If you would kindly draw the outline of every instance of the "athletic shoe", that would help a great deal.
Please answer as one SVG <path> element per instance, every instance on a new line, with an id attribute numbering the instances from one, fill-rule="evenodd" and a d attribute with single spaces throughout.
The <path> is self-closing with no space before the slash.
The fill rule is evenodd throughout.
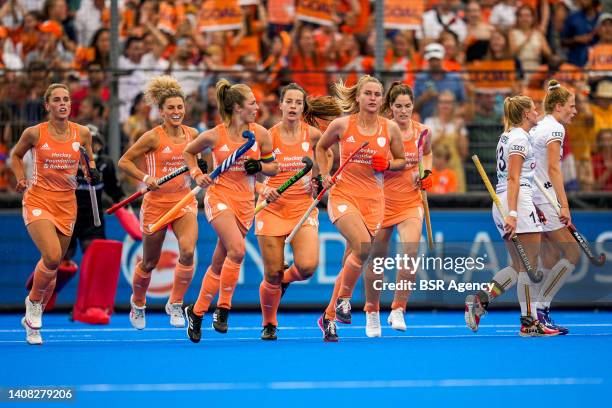
<path id="1" fill-rule="evenodd" d="M 550 329 L 554 330 L 558 330 L 560 335 L 565 335 L 569 333 L 569 329 L 565 327 L 557 325 L 554 322 L 550 317 L 549 312 L 550 314 L 550 309 L 547 307 L 543 309 L 537 309 L 538 320 L 545 326 Z"/>
<path id="2" fill-rule="evenodd" d="M 25 318 L 24 316 L 21 320 L 22 325 L 26 331 L 26 340 L 28 344 L 33 345 L 40 345 L 43 343 L 42 338 L 40 334 L 40 330 L 31 328 L 27 323 Z"/>
<path id="3" fill-rule="evenodd" d="M 336 302 L 336 320 L 342 323 L 347 324 L 351 324 L 352 319 L 351 312 L 351 307 L 350 298 L 338 298 Z"/>
<path id="4" fill-rule="evenodd" d="M 139 330 L 143 330 L 146 325 L 145 312 L 146 306 L 141 307 L 137 306 L 133 303 L 132 297 L 130 297 L 130 302 L 131 308 L 130 312 L 129 317 L 130 322 L 133 327 Z"/>
<path id="5" fill-rule="evenodd" d="M 29 299 L 29 295 L 25 299 L 25 306 L 26 310 L 25 317 L 25 322 L 31 329 L 38 330 L 42 327 L 42 319 L 43 307 L 42 302 L 33 302 Z"/>
<path id="6" fill-rule="evenodd" d="M 407 327 L 404 318 L 404 312 L 403 308 L 396 308 L 398 309 L 393 309 L 388 317 L 387 321 L 391 326 L 394 330 L 402 331 L 406 331 Z"/>
<path id="7" fill-rule="evenodd" d="M 165 311 L 170 317 L 170 322 L 171 326 L 180 328 L 185 327 L 185 319 L 183 315 L 182 307 L 181 303 L 172 303 L 167 302 L 165 306 Z"/>
<path id="8" fill-rule="evenodd" d="M 197 343 L 201 340 L 201 328 L 203 317 L 195 314 L 193 310 L 194 304 L 188 306 L 184 308 L 185 315 L 187 322 L 187 334 L 189 338 L 192 342 Z"/>
<path id="9" fill-rule="evenodd" d="M 481 301 L 480 297 L 477 293 L 476 295 L 468 295 L 465 300 L 465 311 L 464 315 L 466 324 L 473 332 L 477 332 L 478 330 L 481 317 L 486 314 L 486 310 Z"/>
<path id="10" fill-rule="evenodd" d="M 222 333 L 227 333 L 228 329 L 228 321 L 229 309 L 220 307 L 217 307 L 214 312 L 212 326 L 217 332 Z"/>
<path id="11" fill-rule="evenodd" d="M 290 284 L 291 283 L 287 283 L 281 282 L 281 300 L 284 295 L 286 291 Z"/>
<path id="12" fill-rule="evenodd" d="M 336 325 L 334 320 L 330 320 L 325 318 L 325 313 L 318 319 L 318 325 L 323 333 L 323 338 L 325 342 L 338 342 L 338 338 L 336 330 Z"/>
<path id="13" fill-rule="evenodd" d="M 381 337 L 382 333 L 380 319 L 380 315 L 378 311 L 373 312 L 366 312 L 366 336 L 371 338 L 376 337 Z"/>
<path id="14" fill-rule="evenodd" d="M 277 334 L 276 336 L 277 327 L 271 323 L 268 323 L 262 330 L 261 339 L 264 340 L 277 340 Z"/>
<path id="15" fill-rule="evenodd" d="M 542 337 L 555 336 L 561 333 L 557 330 L 550 329 L 546 327 L 539 321 L 534 319 L 530 316 L 521 316 L 520 320 L 521 322 L 521 328 L 519 334 L 522 337 Z"/>

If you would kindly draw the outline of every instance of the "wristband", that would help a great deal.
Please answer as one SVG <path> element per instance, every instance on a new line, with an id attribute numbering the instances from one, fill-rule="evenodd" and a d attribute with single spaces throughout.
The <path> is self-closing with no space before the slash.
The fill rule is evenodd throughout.
<path id="1" fill-rule="evenodd" d="M 513 210 L 508 212 L 508 216 L 515 218 L 519 217 L 518 216 L 518 212 L 515 210 Z"/>
<path id="2" fill-rule="evenodd" d="M 90 160 L 89 162 L 89 166 L 90 168 L 94 168 L 96 165 L 94 160 Z"/>

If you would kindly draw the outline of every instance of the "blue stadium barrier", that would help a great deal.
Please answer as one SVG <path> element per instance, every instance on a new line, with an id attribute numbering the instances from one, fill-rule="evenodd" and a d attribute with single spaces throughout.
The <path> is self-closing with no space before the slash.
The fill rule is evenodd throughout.
<path id="1" fill-rule="evenodd" d="M 464 256 L 470 251 L 474 257 L 481 257 L 485 267 L 462 271 L 428 269 L 417 274 L 418 280 L 444 280 L 444 290 L 415 290 L 410 301 L 412 305 L 429 305 L 455 307 L 460 306 L 468 291 L 461 291 L 460 284 L 464 282 L 487 283 L 497 269 L 507 265 L 507 256 L 488 211 L 437 211 L 433 208 L 432 221 L 437 252 L 427 256 Z M 20 307 L 26 294 L 24 283 L 36 264 L 39 254 L 28 235 L 18 212 L 0 213 L 0 254 L 2 262 L 0 277 L 0 307 Z M 320 215 L 320 265 L 314 277 L 306 282 L 292 284 L 283 300 L 282 305 L 322 307 L 329 301 L 335 277 L 340 270 L 344 247 L 344 241 L 323 210 Z M 602 268 L 592 267 L 583 256 L 581 263 L 570 277 L 566 286 L 559 294 L 558 301 L 577 306 L 594 306 L 612 303 L 612 261 L 608 261 Z M 251 230 L 247 237 L 247 252 L 233 301 L 234 306 L 257 306 L 259 302 L 259 287 L 263 274 L 262 261 L 255 236 Z M 133 241 L 123 230 L 113 216 L 106 216 L 107 237 L 124 243 L 122 265 L 116 300 L 117 305 L 128 305 L 131 292 L 131 274 L 142 250 L 141 243 Z M 575 224 L 597 252 L 604 252 L 612 259 L 612 213 L 607 211 L 575 211 L 572 216 Z M 149 292 L 148 304 L 164 304 L 170 292 L 173 270 L 178 258 L 178 247 L 175 237 L 169 232 L 160 262 L 154 273 Z M 199 219 L 199 237 L 196 253 L 196 274 L 185 299 L 190 302 L 196 299 L 202 278 L 214 249 L 217 236 L 201 214 Z M 77 286 L 75 278 L 58 297 L 57 305 L 73 304 Z M 360 304 L 364 300 L 361 281 L 355 291 L 354 304 Z M 392 291 L 382 291 L 382 302 L 391 302 Z M 503 299 L 510 304 L 515 304 L 516 295 L 510 293 Z M 422 241 L 419 254 L 423 254 L 426 247 Z M 387 279 L 393 279 L 393 273 L 387 273 Z M 286 253 L 290 261 L 290 249 Z M 450 280 L 455 282 L 450 289 Z"/>

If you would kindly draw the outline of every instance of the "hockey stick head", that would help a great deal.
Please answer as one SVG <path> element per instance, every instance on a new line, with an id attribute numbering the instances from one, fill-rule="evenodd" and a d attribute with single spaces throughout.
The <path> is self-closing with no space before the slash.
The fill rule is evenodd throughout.
<path id="1" fill-rule="evenodd" d="M 426 145 L 429 141 L 429 129 L 425 128 L 421 132 L 418 138 L 417 143 L 418 153 L 419 159 L 421 159 Z"/>
<path id="2" fill-rule="evenodd" d="M 255 142 L 255 135 L 252 131 L 248 130 L 247 130 L 242 133 L 242 137 L 249 140 L 250 141 Z"/>
<path id="3" fill-rule="evenodd" d="M 84 146 L 80 146 L 79 148 L 80 154 L 80 159 L 81 171 L 82 171 L 85 178 L 90 185 L 91 183 L 91 174 L 89 166 L 89 160 L 90 162 L 89 156 Z"/>
<path id="4" fill-rule="evenodd" d="M 313 163 L 309 156 L 304 156 L 301 161 L 305 164 L 304 170 L 303 168 L 304 173 L 308 173 L 312 168 L 313 167 Z"/>

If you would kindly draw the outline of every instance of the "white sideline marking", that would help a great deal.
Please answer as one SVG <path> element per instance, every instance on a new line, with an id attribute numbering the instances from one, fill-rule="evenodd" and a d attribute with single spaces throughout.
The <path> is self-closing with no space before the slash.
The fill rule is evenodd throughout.
<path id="1" fill-rule="evenodd" d="M 325 381 L 250 382 L 246 383 L 192 383 L 138 384 L 86 384 L 77 386 L 77 390 L 83 392 L 152 392 L 195 391 L 257 390 L 265 389 L 270 390 L 344 389 L 426 388 L 458 388 L 493 387 L 546 386 L 597 385 L 605 383 L 602 378 L 551 377 L 553 378 L 508 378 L 417 380 Z"/>
<path id="2" fill-rule="evenodd" d="M 513 331 L 512 334 L 471 334 L 473 333 L 454 335 L 391 335 L 380 337 L 381 340 L 371 339 L 365 336 L 341 336 L 339 341 L 346 340 L 362 340 L 372 342 L 379 342 L 383 339 L 440 339 L 463 338 L 490 338 L 513 337 L 519 339 L 518 331 Z M 169 342 L 191 344 L 187 338 L 173 338 L 115 339 L 76 338 L 70 339 L 66 338 L 58 339 L 44 337 L 44 330 L 43 333 L 43 343 L 120 343 L 124 344 L 133 343 Z M 258 337 L 235 337 L 202 338 L 201 342 L 222 343 L 231 344 L 232 341 L 248 341 L 257 342 L 263 344 L 261 339 Z M 295 340 L 299 341 L 306 340 L 322 340 L 322 336 L 304 336 L 302 337 L 282 337 L 277 341 L 284 341 Z M 563 337 L 591 337 L 612 336 L 612 333 L 578 334 L 571 333 Z M 25 344 L 25 340 L 0 340 L 0 344 Z"/>
<path id="3" fill-rule="evenodd" d="M 93 328 L 64 328 L 42 329 L 42 333 L 56 333 L 101 332 L 140 332 L 131 327 L 117 328 Z M 448 325 L 408 325 L 408 330 L 415 329 L 452 329 L 457 328 L 466 329 L 466 324 Z M 317 327 L 316 322 L 311 326 L 279 326 L 279 331 L 298 330 L 321 330 Z M 574 324 L 564 324 L 565 327 L 612 327 L 612 323 Z M 186 328 L 159 327 L 155 328 L 147 328 L 142 332 L 184 331 Z M 482 324 L 478 328 L 520 328 L 520 324 L 506 324 L 490 325 Z M 237 327 L 231 326 L 230 331 L 261 331 L 262 326 L 249 326 Z M 366 326 L 360 325 L 345 325 L 341 323 L 337 325 L 343 330 L 364 330 Z M 22 333 L 24 329 L 0 329 L 0 333 Z M 212 327 L 203 327 L 201 331 L 213 331 Z"/>

